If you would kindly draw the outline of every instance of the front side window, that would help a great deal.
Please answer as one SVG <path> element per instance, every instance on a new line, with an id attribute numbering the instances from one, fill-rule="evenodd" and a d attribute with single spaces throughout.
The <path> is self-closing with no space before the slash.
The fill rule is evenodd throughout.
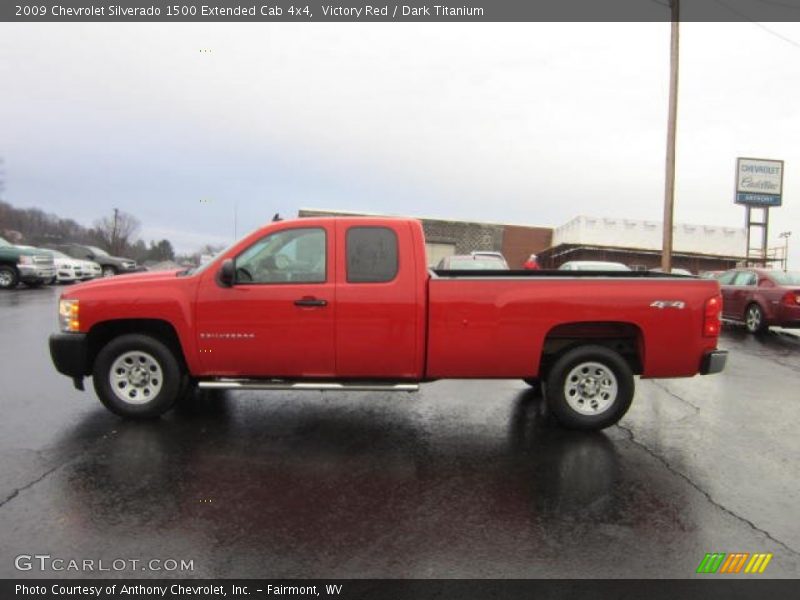
<path id="1" fill-rule="evenodd" d="M 352 283 L 372 283 L 389 282 L 396 277 L 398 270 L 398 243 L 396 234 L 392 229 L 384 227 L 352 227 L 347 231 L 346 240 L 347 270 L 347 282 Z"/>
<path id="2" fill-rule="evenodd" d="M 321 228 L 298 228 L 279 231 L 266 236 L 257 241 L 238 256 L 235 261 L 236 284 L 258 283 L 320 283 L 326 281 L 326 239 L 325 230 Z"/>

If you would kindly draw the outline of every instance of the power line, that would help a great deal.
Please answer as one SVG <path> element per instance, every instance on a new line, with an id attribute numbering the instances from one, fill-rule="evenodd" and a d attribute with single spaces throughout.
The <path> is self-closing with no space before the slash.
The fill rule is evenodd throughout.
<path id="1" fill-rule="evenodd" d="M 786 2 L 782 2 L 778 0 L 753 0 L 764 4 L 777 6 L 794 10 L 800 10 L 800 5 L 787 3 Z"/>
<path id="2" fill-rule="evenodd" d="M 714 2 L 752 24 L 757 26 L 766 32 L 799 49 L 800 49 L 800 43 L 777 32 L 767 27 L 761 23 L 753 19 L 741 12 L 731 7 L 721 0 L 713 0 Z M 776 3 L 775 0 L 755 0 L 757 1 L 767 3 Z M 800 7 L 788 6 L 788 8 L 800 8 Z"/>

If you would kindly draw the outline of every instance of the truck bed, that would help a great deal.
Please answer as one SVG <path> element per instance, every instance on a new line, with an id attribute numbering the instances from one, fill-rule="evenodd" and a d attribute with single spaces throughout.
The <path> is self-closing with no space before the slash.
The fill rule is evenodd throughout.
<path id="1" fill-rule="evenodd" d="M 429 281 L 427 375 L 431 378 L 457 377 L 466 373 L 478 378 L 536 377 L 550 345 L 568 344 L 570 338 L 619 339 L 640 361 L 639 373 L 645 377 L 671 377 L 692 375 L 699 371 L 698 357 L 715 347 L 716 339 L 702 337 L 704 302 L 720 293 L 717 281 L 645 272 L 477 271 L 434 271 Z"/>

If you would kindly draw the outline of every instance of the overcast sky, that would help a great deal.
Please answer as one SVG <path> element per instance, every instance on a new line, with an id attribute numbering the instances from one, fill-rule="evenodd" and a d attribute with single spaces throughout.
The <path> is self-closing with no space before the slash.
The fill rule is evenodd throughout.
<path id="1" fill-rule="evenodd" d="M 580 214 L 658 220 L 662 218 L 668 79 L 669 24 L 407 24 L 403 23 L 271 24 L 4 24 L 0 24 L 0 154 L 5 160 L 6 200 L 19 207 L 35 206 L 89 224 L 116 206 L 139 217 L 144 239 L 170 238 L 181 251 L 232 240 L 236 205 L 239 236 L 265 222 L 276 212 L 293 217 L 301 206 L 555 226 Z M 743 226 L 744 208 L 732 204 L 736 156 L 785 159 L 784 207 L 772 210 L 771 238 L 792 229 L 790 261 L 800 268 L 800 23 L 767 24 L 773 35 L 753 23 L 699 24 L 682 24 L 675 219 L 679 222 Z"/>

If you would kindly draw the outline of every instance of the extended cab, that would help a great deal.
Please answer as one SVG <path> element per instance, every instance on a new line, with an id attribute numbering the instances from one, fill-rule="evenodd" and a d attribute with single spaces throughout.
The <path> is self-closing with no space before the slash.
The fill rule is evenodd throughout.
<path id="1" fill-rule="evenodd" d="M 64 292 L 59 305 L 62 332 L 50 337 L 50 350 L 57 371 L 72 377 L 81 390 L 84 376 L 91 375 L 98 398 L 112 411 L 125 417 L 155 417 L 167 410 L 192 387 L 233 389 L 416 390 L 419 383 L 445 378 L 521 378 L 534 385 L 542 383 L 552 412 L 567 428 L 598 429 L 615 423 L 626 413 L 634 393 L 634 377 L 684 377 L 722 371 L 727 354 L 717 349 L 721 303 L 718 282 L 642 272 L 493 271 L 430 271 L 426 266 L 425 243 L 421 223 L 410 219 L 352 218 L 316 218 L 276 222 L 256 231 L 196 270 L 135 275 L 90 282 Z"/>
<path id="2" fill-rule="evenodd" d="M 51 281 L 56 274 L 52 255 L 36 248 L 14 246 L 0 237 L 0 289 L 14 289 L 20 281 L 32 287 L 40 286 Z"/>

